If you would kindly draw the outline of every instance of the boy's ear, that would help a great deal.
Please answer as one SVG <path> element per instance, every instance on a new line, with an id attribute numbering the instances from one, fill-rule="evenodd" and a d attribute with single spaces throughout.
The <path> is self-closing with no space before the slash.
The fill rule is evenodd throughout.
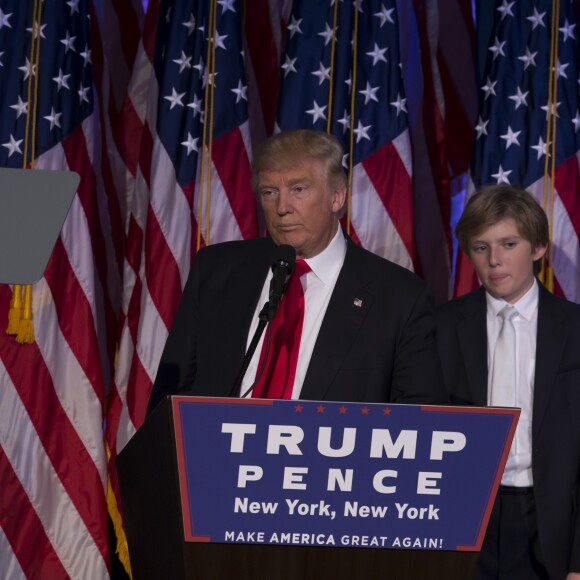
<path id="1" fill-rule="evenodd" d="M 538 246 L 532 250 L 532 260 L 535 261 L 541 259 L 546 253 L 547 249 L 547 245 L 541 245 L 543 246 Z"/>

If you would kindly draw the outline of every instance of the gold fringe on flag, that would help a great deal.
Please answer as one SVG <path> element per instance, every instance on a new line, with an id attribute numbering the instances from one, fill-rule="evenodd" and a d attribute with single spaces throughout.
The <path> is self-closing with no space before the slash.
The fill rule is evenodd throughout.
<path id="1" fill-rule="evenodd" d="M 558 73 L 557 69 L 558 55 L 558 29 L 560 1 L 555 0 L 552 4 L 550 62 L 548 82 L 548 99 L 546 129 L 546 151 L 544 172 L 543 207 L 549 217 L 549 241 L 548 252 L 542 263 L 542 269 L 539 278 L 549 291 L 553 293 L 554 289 L 554 275 L 552 263 L 553 253 L 552 237 L 554 214 L 555 182 L 556 150 L 557 108 L 557 81 Z"/>
<path id="2" fill-rule="evenodd" d="M 23 160 L 23 168 L 29 167 L 34 169 L 37 107 L 38 101 L 38 78 L 40 51 L 42 0 L 35 0 L 33 8 L 32 37 L 28 74 L 28 85 L 27 89 L 28 107 L 26 119 Z M 22 285 L 14 285 L 8 317 L 8 326 L 5 332 L 10 335 L 16 335 L 16 341 L 21 344 L 32 344 L 34 340 L 32 285 L 24 286 L 24 300 L 22 296 Z"/>
<path id="3" fill-rule="evenodd" d="M 17 335 L 19 327 L 22 311 L 22 285 L 14 285 L 11 298 L 8 319 L 8 326 L 6 330 L 6 334 L 13 335 Z"/>
<path id="4" fill-rule="evenodd" d="M 122 519 L 117 503 L 116 497 L 113 491 L 111 483 L 110 476 L 107 477 L 107 493 L 106 500 L 109 516 L 113 524 L 115 535 L 117 540 L 116 551 L 120 562 L 124 568 L 128 576 L 132 579 L 132 575 L 128 544 L 123 526 Z M 105 442 L 107 458 L 109 461 L 111 453 L 108 444 Z"/>
<path id="5" fill-rule="evenodd" d="M 355 0 L 354 5 L 354 20 L 352 66 L 352 74 L 350 114 L 349 149 L 348 187 L 347 192 L 346 231 L 350 236 L 351 230 L 351 208 L 352 186 L 353 160 L 354 144 L 355 110 L 355 106 L 357 74 L 357 62 L 358 56 L 357 52 L 358 40 L 358 23 L 359 1 Z"/>
<path id="6" fill-rule="evenodd" d="M 32 286 L 27 284 L 24 288 L 24 302 L 16 339 L 19 344 L 30 344 L 34 343 L 34 333 L 32 299 Z"/>
<path id="7" fill-rule="evenodd" d="M 205 244 L 210 245 L 211 182 L 211 173 L 213 138 L 214 112 L 215 78 L 216 38 L 217 30 L 216 26 L 217 14 L 217 0 L 212 0 L 210 7 L 210 14 L 208 30 L 208 41 L 206 59 L 206 81 L 204 99 L 204 121 L 202 137 L 202 153 L 200 183 L 198 205 L 198 227 L 196 245 L 198 251 L 201 246 L 202 217 L 204 192 L 207 198 L 205 228 Z"/>

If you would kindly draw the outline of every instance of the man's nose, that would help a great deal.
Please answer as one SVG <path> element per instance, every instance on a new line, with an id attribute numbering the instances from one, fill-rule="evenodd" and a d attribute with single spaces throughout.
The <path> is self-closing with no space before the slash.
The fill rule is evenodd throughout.
<path id="1" fill-rule="evenodd" d="M 292 203 L 292 194 L 287 190 L 283 189 L 279 191 L 277 203 L 277 213 L 280 215 L 284 215 L 292 212 L 293 208 Z"/>

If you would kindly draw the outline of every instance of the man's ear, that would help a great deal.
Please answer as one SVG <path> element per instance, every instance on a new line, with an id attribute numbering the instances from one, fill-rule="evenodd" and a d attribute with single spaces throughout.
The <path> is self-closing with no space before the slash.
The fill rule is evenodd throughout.
<path id="1" fill-rule="evenodd" d="M 333 213 L 340 213 L 346 201 L 347 189 L 347 185 L 342 186 L 338 187 L 334 190 L 333 194 L 332 203 L 332 207 Z"/>

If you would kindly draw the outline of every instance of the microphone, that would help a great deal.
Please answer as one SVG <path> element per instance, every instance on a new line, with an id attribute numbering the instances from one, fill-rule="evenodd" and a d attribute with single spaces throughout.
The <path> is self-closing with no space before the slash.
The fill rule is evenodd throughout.
<path id="1" fill-rule="evenodd" d="M 229 395 L 233 397 L 239 393 L 245 374 L 265 327 L 273 320 L 279 306 L 287 281 L 294 270 L 296 255 L 295 249 L 288 245 L 275 246 L 272 252 L 271 263 L 273 274 L 270 285 L 268 302 L 265 303 L 259 314 L 259 322 Z M 269 325 L 266 341 L 266 354 L 262 366 L 250 388 L 240 396 L 244 398 L 250 393 L 264 371 L 271 337 L 271 328 Z"/>
<path id="2" fill-rule="evenodd" d="M 272 253 L 271 265 L 273 274 L 270 285 L 268 306 L 265 315 L 267 322 L 271 322 L 276 314 L 286 286 L 287 281 L 294 270 L 296 255 L 295 249 L 289 245 L 281 245 L 275 247 Z"/>

